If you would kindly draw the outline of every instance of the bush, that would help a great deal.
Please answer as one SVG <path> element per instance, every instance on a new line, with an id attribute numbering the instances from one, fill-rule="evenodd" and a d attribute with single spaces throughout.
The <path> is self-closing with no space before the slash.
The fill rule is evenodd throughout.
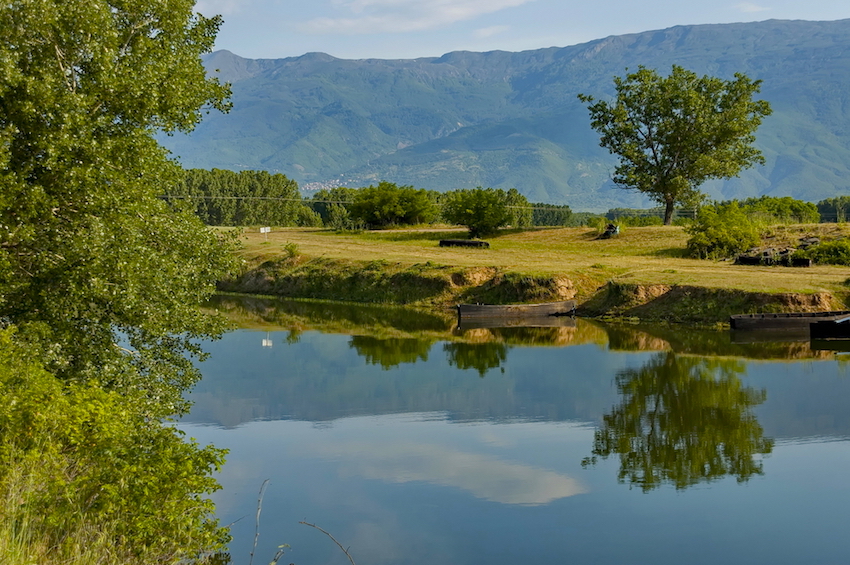
<path id="1" fill-rule="evenodd" d="M 850 240 L 844 239 L 821 243 L 804 250 L 800 250 L 795 253 L 796 257 L 810 258 L 813 262 L 820 264 L 841 265 L 850 266 Z"/>
<path id="2" fill-rule="evenodd" d="M 742 252 L 757 245 L 760 240 L 760 224 L 749 217 L 735 201 L 701 207 L 698 212 L 693 224 L 685 228 L 686 232 L 691 236 L 687 243 L 687 247 L 691 255 L 700 258 L 714 258 L 729 257 Z"/>
<path id="3" fill-rule="evenodd" d="M 348 207 L 342 204 L 330 203 L 327 208 L 328 217 L 325 221 L 325 225 L 332 228 L 337 231 L 356 231 L 363 228 L 362 222 L 353 218 Z"/>
<path id="4" fill-rule="evenodd" d="M 569 225 L 575 227 L 589 226 L 594 227 L 600 223 L 604 225 L 608 223 L 607 218 L 598 214 L 590 212 L 576 212 L 572 214 Z"/>
<path id="5" fill-rule="evenodd" d="M 63 382 L 35 360 L 34 343 L 18 344 L 14 328 L 0 330 L 0 493 L 0 532 L 24 536 L 32 547 L 47 547 L 56 563 L 67 562 L 61 557 L 74 553 L 80 543 L 91 543 L 92 536 L 106 541 L 102 552 L 116 556 L 113 562 L 177 563 L 223 548 L 230 538 L 213 517 L 214 508 L 207 495 L 220 488 L 211 474 L 222 465 L 224 451 L 185 441 L 183 433 L 148 416 L 131 391 L 108 391 L 95 382 Z M 102 369 L 100 377 L 109 380 L 109 369 Z M 2 544 L 0 562 L 8 562 Z"/>

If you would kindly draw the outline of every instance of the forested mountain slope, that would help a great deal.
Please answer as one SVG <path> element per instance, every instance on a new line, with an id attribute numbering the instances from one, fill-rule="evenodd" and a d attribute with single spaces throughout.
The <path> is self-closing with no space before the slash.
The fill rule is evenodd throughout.
<path id="1" fill-rule="evenodd" d="M 229 115 L 209 115 L 191 136 L 162 139 L 188 167 L 266 170 L 283 173 L 301 183 L 330 182 L 356 187 L 383 180 L 441 190 L 475 186 L 516 187 L 531 200 L 570 204 L 575 209 L 598 209 L 645 204 L 638 194 L 613 188 L 609 179 L 614 159 L 598 146 L 598 136 L 590 129 L 587 110 L 576 98 L 577 92 L 603 97 L 613 94 L 612 77 L 641 65 L 668 73 L 672 64 L 729 79 L 738 71 L 763 81 L 761 96 L 772 104 L 774 110 L 756 134 L 768 163 L 727 182 L 712 182 L 704 188 L 715 198 L 788 195 L 812 201 L 850 192 L 850 19 L 832 22 L 785 21 L 676 27 L 665 30 L 611 37 L 576 46 L 519 52 L 452 52 L 441 57 L 410 60 L 342 60 L 318 52 L 279 60 L 249 60 L 221 50 L 206 57 L 207 68 L 233 84 L 233 108 Z"/>

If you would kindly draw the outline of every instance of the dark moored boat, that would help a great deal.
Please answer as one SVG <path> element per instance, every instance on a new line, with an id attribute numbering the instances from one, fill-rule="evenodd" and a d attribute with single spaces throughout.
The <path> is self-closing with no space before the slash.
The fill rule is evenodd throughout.
<path id="1" fill-rule="evenodd" d="M 511 319 L 520 318 L 536 318 L 552 316 L 568 316 L 574 314 L 576 304 L 574 300 L 536 304 L 491 305 L 475 304 L 462 304 L 457 306 L 458 315 L 460 319 L 492 319 L 507 318 Z"/>
<path id="2" fill-rule="evenodd" d="M 811 323 L 826 321 L 830 322 L 850 315 L 850 311 L 830 311 L 826 312 L 769 313 L 746 314 L 734 315 L 730 317 L 730 329 L 747 331 L 764 330 L 790 330 L 801 329 L 808 330 Z"/>
<path id="3" fill-rule="evenodd" d="M 850 339 L 850 314 L 830 321 L 819 321 L 814 323 L 810 326 L 811 338 L 814 340 L 831 340 L 833 339 L 846 340 Z"/>

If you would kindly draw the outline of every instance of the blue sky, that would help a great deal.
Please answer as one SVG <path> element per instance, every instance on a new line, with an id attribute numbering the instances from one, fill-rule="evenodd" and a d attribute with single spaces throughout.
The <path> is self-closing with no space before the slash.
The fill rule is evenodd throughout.
<path id="1" fill-rule="evenodd" d="M 836 20 L 850 17 L 850 0 L 773 1 L 767 0 L 692 3 L 681 0 L 596 0 L 590 2 L 577 2 L 569 0 L 200 0 L 195 9 L 205 15 L 222 14 L 225 20 L 215 46 L 249 58 L 277 58 L 298 56 L 308 52 L 323 52 L 344 59 L 380 58 L 388 59 L 438 56 L 456 50 L 484 51 L 495 50 L 517 51 L 576 44 L 608 36 L 666 28 L 676 25 L 757 21 L 775 19 Z"/>

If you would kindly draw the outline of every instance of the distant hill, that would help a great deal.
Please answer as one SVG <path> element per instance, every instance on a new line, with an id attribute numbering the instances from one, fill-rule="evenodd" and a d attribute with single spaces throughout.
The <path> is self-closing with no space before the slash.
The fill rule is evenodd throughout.
<path id="1" fill-rule="evenodd" d="M 348 186 L 364 186 L 382 180 L 440 190 L 478 186 L 515 187 L 533 201 L 567 204 L 580 211 L 646 205 L 641 195 L 613 187 L 609 177 L 616 160 L 599 147 L 585 107 L 576 99 L 577 92 L 603 97 L 613 94 L 612 77 L 643 65 L 667 73 L 673 64 L 728 79 L 737 71 L 764 82 L 760 96 L 771 103 L 775 111 L 757 132 L 757 143 L 767 158 L 766 166 L 744 172 L 741 177 L 704 186 L 713 198 L 741 198 L 766 194 L 814 201 L 850 192 L 850 19 L 831 22 L 779 21 L 739 24 L 687 26 L 607 38 L 575 46 L 519 52 L 452 52 L 441 57 L 406 60 L 343 60 L 319 53 L 274 60 L 247 60 L 224 50 L 209 54 L 205 61 L 209 71 L 232 83 L 234 108 L 228 115 L 209 114 L 192 135 L 161 138 L 187 168 L 264 169 L 283 173 L 301 183 L 336 183 Z"/>

